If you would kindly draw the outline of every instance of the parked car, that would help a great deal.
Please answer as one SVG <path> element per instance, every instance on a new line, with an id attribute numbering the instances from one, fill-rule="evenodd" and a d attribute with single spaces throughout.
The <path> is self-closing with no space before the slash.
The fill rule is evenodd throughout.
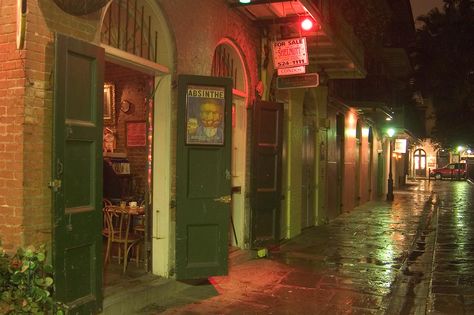
<path id="1" fill-rule="evenodd" d="M 466 163 L 451 163 L 441 168 L 433 169 L 432 169 L 430 173 L 430 177 L 435 177 L 435 179 L 450 178 L 460 178 L 464 179 L 466 178 L 467 170 Z"/>

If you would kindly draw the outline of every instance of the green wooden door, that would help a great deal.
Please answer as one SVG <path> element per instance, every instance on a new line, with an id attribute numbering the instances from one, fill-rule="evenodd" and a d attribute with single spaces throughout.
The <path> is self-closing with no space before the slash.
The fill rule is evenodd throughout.
<path id="1" fill-rule="evenodd" d="M 102 308 L 102 240 L 101 236 L 102 218 L 102 123 L 104 50 L 96 46 L 57 34 L 55 50 L 55 74 L 53 140 L 52 190 L 53 194 L 53 261 L 56 285 L 55 289 L 56 299 L 69 306 L 69 314 L 93 314 Z"/>
<path id="2" fill-rule="evenodd" d="M 228 237 L 231 200 L 231 116 L 232 82 L 229 78 L 221 78 L 181 75 L 178 84 L 179 94 L 178 101 L 176 189 L 176 279 L 190 279 L 203 278 L 214 275 L 226 275 L 228 268 Z"/>
<path id="3" fill-rule="evenodd" d="M 280 218 L 282 194 L 281 193 L 281 176 L 283 124 L 283 103 L 260 101 L 254 105 L 253 126 L 253 141 L 252 145 L 253 155 L 251 181 L 252 179 L 251 197 L 251 238 L 253 247 L 265 246 L 278 243 L 280 239 Z"/>

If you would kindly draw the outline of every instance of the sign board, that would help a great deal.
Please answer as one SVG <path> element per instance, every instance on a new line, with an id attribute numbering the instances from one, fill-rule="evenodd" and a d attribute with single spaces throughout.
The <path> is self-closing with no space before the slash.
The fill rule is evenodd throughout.
<path id="1" fill-rule="evenodd" d="M 306 67 L 304 66 L 297 66 L 299 67 L 286 68 L 278 69 L 278 75 L 281 76 L 289 75 L 304 74 L 306 71 Z"/>
<path id="2" fill-rule="evenodd" d="M 275 41 L 272 43 L 273 63 L 276 69 L 296 67 L 296 66 L 309 65 L 306 41 L 305 37 L 300 38 L 297 38 Z"/>
<path id="3" fill-rule="evenodd" d="M 126 141 L 127 147 L 141 147 L 146 146 L 146 140 L 147 136 L 146 123 L 145 121 L 128 121 L 126 125 Z"/>
<path id="4" fill-rule="evenodd" d="M 434 156 L 430 156 L 430 154 L 427 158 L 427 167 L 432 169 L 436 168 L 436 157 Z"/>
<path id="5" fill-rule="evenodd" d="M 277 88 L 280 89 L 304 88 L 309 87 L 317 87 L 319 84 L 319 73 L 309 73 L 307 74 L 300 75 L 281 77 L 277 77 Z"/>
<path id="6" fill-rule="evenodd" d="M 406 139 L 395 139 L 395 144 L 394 151 L 392 152 L 397 153 L 406 153 L 407 141 Z"/>

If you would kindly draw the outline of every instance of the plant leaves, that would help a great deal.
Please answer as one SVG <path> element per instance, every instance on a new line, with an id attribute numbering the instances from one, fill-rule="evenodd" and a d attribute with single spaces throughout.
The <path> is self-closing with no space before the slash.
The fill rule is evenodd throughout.
<path id="1" fill-rule="evenodd" d="M 39 262 L 43 262 L 45 260 L 46 256 L 44 253 L 40 252 L 39 254 L 38 252 L 37 258 Z"/>
<path id="2" fill-rule="evenodd" d="M 46 277 L 44 280 L 45 283 L 43 284 L 48 287 L 52 285 L 54 281 L 53 280 L 51 277 Z"/>

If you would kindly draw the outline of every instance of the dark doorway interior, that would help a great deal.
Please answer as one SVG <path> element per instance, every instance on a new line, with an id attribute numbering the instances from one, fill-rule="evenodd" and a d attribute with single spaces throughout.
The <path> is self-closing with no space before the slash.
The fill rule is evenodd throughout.
<path id="1" fill-rule="evenodd" d="M 150 269 L 151 261 L 151 251 L 147 250 L 149 242 L 151 215 L 149 197 L 151 189 L 151 117 L 153 117 L 153 105 L 150 99 L 153 89 L 153 77 L 135 70 L 112 63 L 106 61 L 104 85 L 104 101 L 103 114 L 104 118 L 103 139 L 103 162 L 104 232 L 104 287 L 119 286 L 125 282 L 143 275 Z M 110 235 L 113 226 L 113 233 L 118 234 L 118 226 L 125 217 L 128 221 L 127 225 L 122 231 L 120 236 L 112 239 Z M 128 263 L 124 263 L 124 252 L 128 252 L 125 243 L 131 248 L 126 256 Z M 122 217 L 124 210 L 128 214 Z M 109 215 L 112 210 L 114 215 Z"/>
<path id="2" fill-rule="evenodd" d="M 283 125 L 283 104 L 281 103 L 258 101 L 254 107 L 252 148 L 253 156 L 252 166 L 251 221 L 251 233 L 252 245 L 254 248 L 262 246 L 271 246 L 277 244 L 280 240 L 280 213 L 282 196 L 281 191 L 281 172 Z"/>
<path id="3" fill-rule="evenodd" d="M 303 172 L 302 181 L 302 213 L 301 220 L 302 228 L 306 228 L 314 225 L 315 205 L 315 182 L 314 178 L 315 172 L 315 133 L 314 118 L 310 116 L 304 116 L 302 151 L 302 174 Z"/>

